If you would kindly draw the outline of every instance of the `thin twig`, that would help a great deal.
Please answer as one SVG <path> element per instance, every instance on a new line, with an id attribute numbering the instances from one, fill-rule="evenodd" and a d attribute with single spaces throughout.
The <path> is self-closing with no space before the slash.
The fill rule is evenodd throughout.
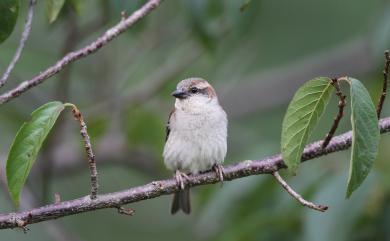
<path id="1" fill-rule="evenodd" d="M 304 199 L 304 198 L 292 189 L 287 183 L 279 174 L 277 171 L 271 174 L 275 177 L 275 178 L 289 194 L 304 206 L 305 206 L 312 209 L 323 212 L 327 210 L 328 208 L 328 206 L 322 205 L 317 205 Z"/>
<path id="2" fill-rule="evenodd" d="M 377 114 L 379 120 L 381 113 L 384 102 L 387 92 L 388 73 L 389 69 L 390 61 L 389 50 L 386 50 L 384 53 L 385 57 L 385 61 L 383 73 L 383 83 L 382 92 L 378 102 L 377 110 Z"/>
<path id="3" fill-rule="evenodd" d="M 0 88 L 5 85 L 6 82 L 11 72 L 15 66 L 20 57 L 23 50 L 26 42 L 30 34 L 31 27 L 34 14 L 34 7 L 36 4 L 36 0 L 30 0 L 29 6 L 28 15 L 24 28 L 20 41 L 19 45 L 15 54 L 11 62 L 2 76 L 0 80 Z"/>
<path id="4" fill-rule="evenodd" d="M 41 72 L 36 76 L 29 80 L 23 82 L 13 89 L 1 95 L 0 96 L 0 104 L 4 104 L 12 99 L 17 97 L 35 86 L 40 84 L 47 79 L 61 71 L 68 65 L 84 57 L 88 56 L 97 51 L 114 39 L 148 14 L 158 6 L 164 0 L 149 0 L 149 1 L 127 18 L 108 30 L 101 36 L 91 43 L 84 47 L 76 51 L 71 52 L 66 55 L 54 65 Z"/>
<path id="5" fill-rule="evenodd" d="M 343 116 L 343 112 L 344 108 L 346 105 L 346 95 L 343 95 L 343 94 L 340 88 L 338 79 L 334 78 L 332 80 L 332 84 L 335 88 L 336 90 L 336 94 L 339 98 L 338 107 L 339 110 L 337 115 L 334 119 L 333 125 L 327 135 L 326 135 L 322 145 L 322 148 L 326 148 L 326 146 L 327 146 L 334 135 L 339 123 Z"/>
<path id="6" fill-rule="evenodd" d="M 80 125 L 80 133 L 83 139 L 85 146 L 86 153 L 88 157 L 88 162 L 90 171 L 91 185 L 91 192 L 90 197 L 91 199 L 95 199 L 97 198 L 98 186 L 97 167 L 96 169 L 95 155 L 93 153 L 91 144 L 89 136 L 87 132 L 87 127 L 84 121 L 84 119 L 81 113 L 76 106 L 72 105 L 72 112 L 76 120 L 79 121 Z"/>
<path id="7" fill-rule="evenodd" d="M 0 215 L 0 229 L 14 228 L 18 226 L 14 218 L 27 222 L 25 224 L 31 224 L 85 212 L 107 208 L 117 208 L 123 205 L 174 193 L 180 191 L 175 179 L 169 179 L 157 181 L 144 185 L 113 193 L 101 194 L 95 200 L 91 200 L 89 196 L 87 196 L 72 200 L 44 206 L 26 211 L 4 214 Z M 232 165 L 224 167 L 224 180 L 228 181 L 252 175 L 267 174 L 271 174 L 278 170 L 286 167 L 280 154 L 268 157 L 261 160 L 245 161 Z M 322 141 L 317 141 L 306 146 L 301 159 L 302 162 L 331 153 L 348 149 L 351 145 L 353 132 L 349 131 L 332 139 L 327 148 L 321 148 Z M 190 175 L 186 185 L 190 187 L 202 185 L 219 183 L 219 179 L 213 171 L 195 175 Z M 380 119 L 379 124 L 381 133 L 390 132 L 390 117 Z"/>

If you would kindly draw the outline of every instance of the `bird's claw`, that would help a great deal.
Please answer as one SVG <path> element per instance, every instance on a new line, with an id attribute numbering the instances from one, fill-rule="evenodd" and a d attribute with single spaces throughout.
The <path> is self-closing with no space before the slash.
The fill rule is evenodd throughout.
<path id="1" fill-rule="evenodd" d="M 189 180 L 189 176 L 183 172 L 182 172 L 178 170 L 176 170 L 175 177 L 177 184 L 180 188 L 182 190 L 186 189 L 185 188 L 185 184 L 183 178 Z"/>
<path id="2" fill-rule="evenodd" d="M 214 164 L 213 166 L 213 170 L 216 174 L 219 179 L 219 180 L 221 183 L 221 187 L 223 186 L 224 176 L 224 170 L 222 165 L 218 164 Z"/>

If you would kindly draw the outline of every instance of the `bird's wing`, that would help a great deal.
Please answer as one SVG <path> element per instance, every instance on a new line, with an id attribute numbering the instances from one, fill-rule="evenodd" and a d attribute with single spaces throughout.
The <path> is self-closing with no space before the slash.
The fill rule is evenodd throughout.
<path id="1" fill-rule="evenodd" d="M 172 109 L 169 115 L 168 120 L 166 126 L 166 135 L 165 142 L 167 141 L 171 130 L 170 126 L 171 120 L 172 117 L 175 111 L 175 109 Z"/>

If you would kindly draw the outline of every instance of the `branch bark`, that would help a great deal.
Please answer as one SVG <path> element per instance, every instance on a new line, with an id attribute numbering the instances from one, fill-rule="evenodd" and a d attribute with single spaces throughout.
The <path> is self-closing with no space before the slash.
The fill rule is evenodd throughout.
<path id="1" fill-rule="evenodd" d="M 148 184 L 113 193 L 98 195 L 97 198 L 92 200 L 89 195 L 78 199 L 56 203 L 25 211 L 0 215 L 0 229 L 13 228 L 19 227 L 21 222 L 26 225 L 76 214 L 106 208 L 113 208 L 118 209 L 123 205 L 174 193 L 180 190 L 174 178 L 165 180 L 155 181 Z M 228 181 L 252 175 L 265 174 L 271 174 L 281 169 L 286 167 L 280 154 L 279 154 L 259 160 L 248 160 L 232 165 L 224 167 L 224 180 Z M 341 135 L 334 137 L 326 148 L 321 148 L 322 140 L 307 145 L 301 158 L 302 162 L 331 153 L 347 149 L 351 146 L 352 132 L 350 131 Z M 215 172 L 208 172 L 197 175 L 190 175 L 189 179 L 186 184 L 190 187 L 202 185 L 218 183 L 219 179 Z M 379 125 L 381 133 L 390 132 L 390 117 L 380 119 Z"/>
<path id="2" fill-rule="evenodd" d="M 96 199 L 98 191 L 98 177 L 96 163 L 95 159 L 95 155 L 93 154 L 92 147 L 90 140 L 90 138 L 87 131 L 87 127 L 84 121 L 84 119 L 81 113 L 78 108 L 74 105 L 73 104 L 69 104 L 72 108 L 72 112 L 74 116 L 75 119 L 79 122 L 80 126 L 80 133 L 83 139 L 85 145 L 84 145 L 88 159 L 89 169 L 90 169 L 91 189 L 90 199 Z"/>
<path id="3" fill-rule="evenodd" d="M 0 104 L 3 104 L 22 94 L 35 86 L 40 84 L 47 79 L 61 71 L 69 64 L 94 53 L 114 39 L 156 8 L 164 0 L 149 0 L 148 2 L 126 19 L 122 20 L 116 25 L 105 32 L 104 34 L 88 45 L 74 52 L 71 52 L 66 55 L 54 65 L 48 68 L 42 72 L 38 75 L 29 80 L 23 82 L 13 89 L 1 95 L 0 96 Z"/>

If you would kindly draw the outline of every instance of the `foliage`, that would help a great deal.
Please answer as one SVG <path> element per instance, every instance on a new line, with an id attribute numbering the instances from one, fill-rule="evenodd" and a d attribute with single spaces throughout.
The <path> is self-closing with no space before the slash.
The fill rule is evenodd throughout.
<path id="1" fill-rule="evenodd" d="M 281 144 L 283 158 L 291 173 L 295 173 L 301 161 L 301 155 L 309 137 L 325 110 L 332 92 L 332 80 L 328 78 L 316 78 L 306 83 L 297 91 L 289 105 L 283 121 Z M 361 82 L 355 79 L 347 78 L 346 80 L 350 85 L 351 104 L 352 140 L 352 152 L 350 164 L 347 193 L 347 197 L 351 196 L 352 192 L 360 186 L 372 168 L 373 162 L 377 156 L 380 136 L 378 125 L 378 120 L 375 107 L 367 90 Z M 341 78 L 338 81 L 345 79 Z"/>

